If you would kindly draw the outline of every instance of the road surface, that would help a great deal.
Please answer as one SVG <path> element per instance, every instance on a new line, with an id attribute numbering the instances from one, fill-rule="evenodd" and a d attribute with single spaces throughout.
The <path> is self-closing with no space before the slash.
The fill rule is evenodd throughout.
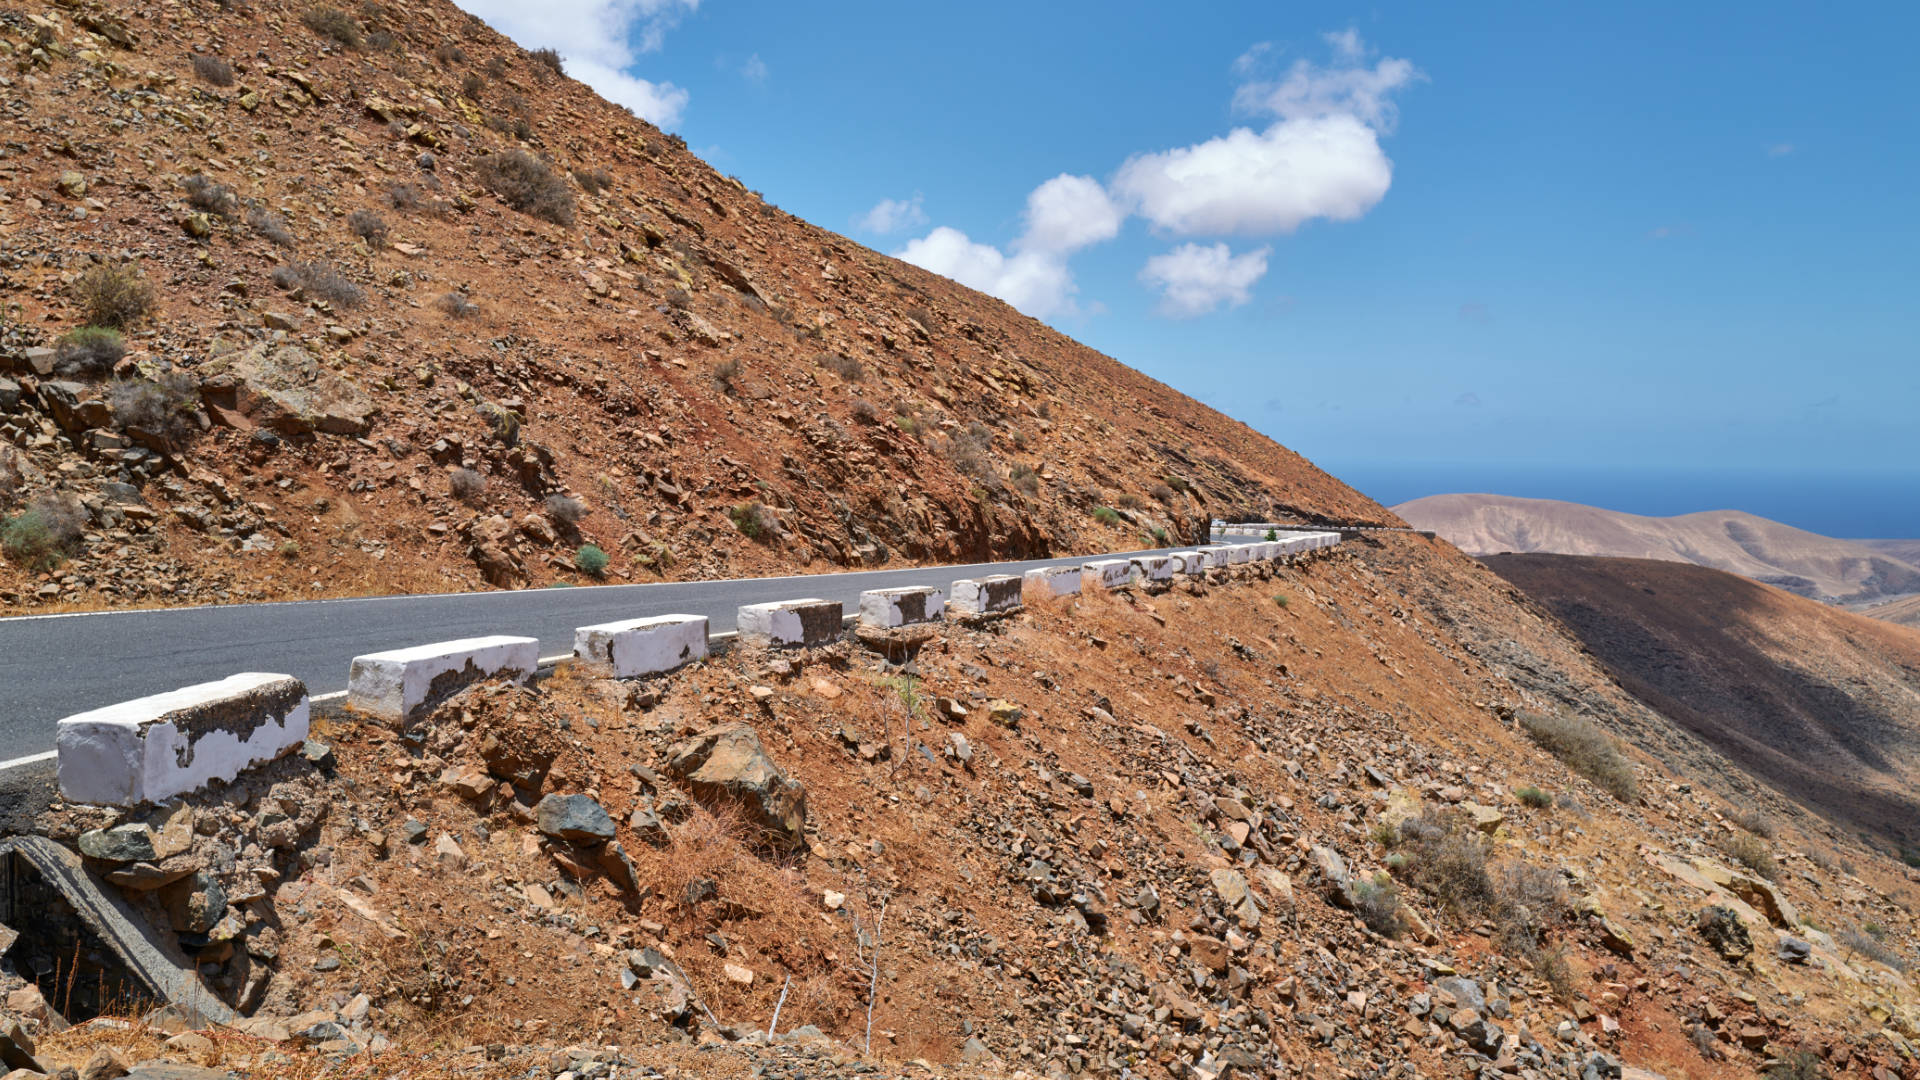
<path id="1" fill-rule="evenodd" d="M 0 763 L 51 753 L 57 720 L 78 712 L 247 671 L 283 673 L 301 678 L 314 696 L 345 690 L 351 657 L 377 651 L 455 639 L 501 634 L 537 637 L 542 657 L 571 653 L 576 626 L 671 613 L 707 615 L 713 632 L 731 630 L 740 605 L 808 597 L 841 601 L 851 615 L 863 590 L 928 584 L 944 590 L 955 580 L 1132 554 L 782 577 L 417 596 L 404 596 L 0 618 Z"/>

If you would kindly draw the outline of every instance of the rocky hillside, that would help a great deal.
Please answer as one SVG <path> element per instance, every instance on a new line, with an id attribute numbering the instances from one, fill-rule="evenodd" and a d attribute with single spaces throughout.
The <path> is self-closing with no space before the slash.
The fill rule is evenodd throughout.
<path id="1" fill-rule="evenodd" d="M 1635 696 L 1711 745 L 1746 770 L 1847 829 L 1870 832 L 1895 849 L 1920 849 L 1920 633 L 1841 611 L 1719 571 L 1662 561 L 1505 554 L 1486 558 L 1485 563 L 1555 613 Z"/>
<path id="2" fill-rule="evenodd" d="M 1309 520 L 1390 520 L 1390 515 L 1264 437 L 992 300 L 795 219 L 687 152 L 683 141 L 631 116 L 444 2 L 368 3 L 346 12 L 278 0 L 189 0 L 171 7 L 31 2 L 0 12 L 8 134 L 0 160 L 0 513 L 16 519 L 0 543 L 0 605 L 94 607 L 581 582 L 717 576 L 1127 549 L 1200 539 L 1209 516 L 1237 512 Z"/>
<path id="3" fill-rule="evenodd" d="M 1859 604 L 1920 591 L 1920 569 L 1894 553 L 1857 542 L 1830 538 L 1739 511 L 1709 511 L 1659 519 L 1559 501 L 1476 494 L 1448 494 L 1415 499 L 1393 509 L 1418 527 L 1432 530 L 1472 554 L 1534 553 L 1605 556 L 1685 562 L 1735 573 L 1822 601 Z"/>
<path id="4" fill-rule="evenodd" d="M 247 1076 L 317 1075 L 330 1061 L 356 1075 L 589 1077 L 942 1075 L 1227 1078 L 1300 1074 L 1737 1077 L 1785 1064 L 1805 1075 L 1912 1076 L 1914 886 L 1844 835 L 1785 814 L 1759 838 L 1754 816 L 1713 790 L 1735 771 L 1720 761 L 1691 783 L 1607 739 L 1567 741 L 1636 709 L 1547 618 L 1513 604 L 1502 581 L 1442 545 L 1390 536 L 1286 568 L 1238 568 L 1155 595 L 1130 591 L 1041 603 L 1007 622 L 944 629 L 904 667 L 850 642 L 777 656 L 736 647 L 663 679 L 623 684 L 571 666 L 531 687 L 479 683 L 403 733 L 333 712 L 307 749 L 217 794 L 143 814 L 53 806 L 38 820 L 199 961 L 212 989 L 249 1017 L 210 1036 L 93 1026 L 90 983 L 73 992 L 57 972 L 7 997 L 50 1068 L 104 1052 L 196 1063 Z M 1460 628 L 1505 614 L 1497 654 Z M 17 970 L 39 970 L 32 935 L 7 955 Z M 83 1024 L 57 1032 L 61 1001 Z M 1593 686 L 1570 708 L 1556 694 Z"/>

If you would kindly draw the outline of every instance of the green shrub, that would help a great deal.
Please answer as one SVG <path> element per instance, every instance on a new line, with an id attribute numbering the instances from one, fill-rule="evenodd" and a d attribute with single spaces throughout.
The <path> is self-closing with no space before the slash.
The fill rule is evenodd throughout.
<path id="1" fill-rule="evenodd" d="M 1277 530 L 1270 527 L 1265 533 L 1263 539 L 1267 541 L 1277 541 L 1278 537 Z"/>
<path id="2" fill-rule="evenodd" d="M 56 345 L 55 360 L 55 372 L 62 375 L 100 377 L 110 372 L 127 351 L 125 340 L 119 331 L 103 326 L 89 326 L 76 329 L 64 335 Z"/>
<path id="3" fill-rule="evenodd" d="M 1108 525 L 1118 525 L 1121 520 L 1119 513 L 1114 509 L 1104 506 L 1096 506 L 1091 510 L 1091 515 L 1095 520 Z"/>
<path id="4" fill-rule="evenodd" d="M 1622 802 L 1632 803 L 1638 796 L 1637 783 L 1632 768 L 1607 733 L 1589 720 L 1568 714 L 1543 714 L 1522 712 L 1519 716 L 1520 724 L 1532 740 L 1558 758 L 1570 768 L 1610 793 Z"/>
<path id="5" fill-rule="evenodd" d="M 516 149 L 482 156 L 475 163 L 477 174 L 482 183 L 514 209 L 557 225 L 568 226 L 574 222 L 574 199 L 566 183 L 546 162 L 523 150 Z"/>
<path id="6" fill-rule="evenodd" d="M 779 534 L 781 527 L 777 513 L 758 500 L 731 507 L 728 515 L 738 531 L 749 539 L 759 541 L 769 541 Z"/>
<path id="7" fill-rule="evenodd" d="M 74 280 L 71 289 L 83 312 L 86 323 L 96 327 L 123 328 L 149 313 L 154 304 L 154 291 L 137 267 L 131 263 L 103 264 L 89 268 Z"/>
<path id="8" fill-rule="evenodd" d="M 1276 604 L 1283 609 L 1288 609 L 1290 606 L 1290 598 L 1284 594 L 1274 594 L 1273 599 Z"/>
<path id="9" fill-rule="evenodd" d="M 606 569 L 610 560 L 606 552 L 595 544 L 584 544 L 576 551 L 574 561 L 577 568 L 590 576 L 599 577 Z"/>
<path id="10" fill-rule="evenodd" d="M 1515 793 L 1520 802 L 1525 806 L 1536 809 L 1544 809 L 1550 807 L 1553 803 L 1553 798 L 1550 794 L 1536 786 L 1530 786 L 1519 788 Z"/>
<path id="11" fill-rule="evenodd" d="M 25 510 L 0 525 L 0 551 L 12 562 L 32 572 L 41 572 L 57 568 L 80 543 L 85 517 L 77 502 L 51 493 L 43 493 L 31 500 Z"/>
<path id="12" fill-rule="evenodd" d="M 1150 531 L 1150 535 L 1155 544 L 1162 547 L 1168 546 L 1170 538 L 1168 530 L 1163 527 L 1155 526 Z"/>

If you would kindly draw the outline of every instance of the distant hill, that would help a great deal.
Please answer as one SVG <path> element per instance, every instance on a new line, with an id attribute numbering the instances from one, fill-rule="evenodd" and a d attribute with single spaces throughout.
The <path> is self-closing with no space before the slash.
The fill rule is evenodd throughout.
<path id="1" fill-rule="evenodd" d="M 1865 543 L 1826 537 L 1741 511 L 1710 511 L 1670 517 L 1646 517 L 1566 502 L 1483 494 L 1447 494 L 1420 498 L 1392 508 L 1414 527 L 1434 531 L 1469 554 L 1530 553 L 1607 556 L 1683 562 L 1731 572 L 1818 600 L 1855 605 L 1920 592 L 1920 566 L 1902 557 L 1920 542 L 1888 541 Z"/>
<path id="2" fill-rule="evenodd" d="M 1907 844 L 1920 840 L 1920 633 L 1808 601 L 1719 571 L 1667 561 L 1530 554 L 1485 556 L 1481 561 L 1557 615 L 1635 696 L 1748 770 L 1832 820 Z"/>
<path id="3" fill-rule="evenodd" d="M 1876 619 L 1913 627 L 1920 628 L 1920 596 L 1907 596 L 1894 600 L 1860 608 L 1859 613 Z"/>

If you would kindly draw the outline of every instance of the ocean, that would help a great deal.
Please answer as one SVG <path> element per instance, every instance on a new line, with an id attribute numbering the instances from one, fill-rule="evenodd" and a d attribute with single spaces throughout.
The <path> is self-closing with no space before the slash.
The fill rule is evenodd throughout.
<path id="1" fill-rule="evenodd" d="M 1335 476 L 1388 507 L 1426 494 L 1485 493 L 1566 501 L 1648 516 L 1670 516 L 1706 510 L 1740 510 L 1826 536 L 1854 539 L 1920 539 L 1920 471 L 1856 473 L 1571 468 L 1371 463 L 1323 466 Z"/>

